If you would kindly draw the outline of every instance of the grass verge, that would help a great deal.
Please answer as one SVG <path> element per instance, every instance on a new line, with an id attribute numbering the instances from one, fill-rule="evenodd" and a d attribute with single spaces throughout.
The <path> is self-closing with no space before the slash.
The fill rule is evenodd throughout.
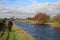
<path id="1" fill-rule="evenodd" d="M 14 24 L 12 29 L 12 33 L 11 31 L 10 34 L 9 40 L 34 40 L 34 38 L 26 32 L 16 25 Z"/>
<path id="2" fill-rule="evenodd" d="M 33 37 L 26 32 L 16 25 L 14 24 L 12 28 L 12 31 L 10 32 L 8 32 L 8 28 L 6 28 L 4 33 L 2 37 L 1 36 L 0 40 L 35 40 Z"/>
<path id="3" fill-rule="evenodd" d="M 60 24 L 57 22 L 52 22 L 51 25 L 54 29 L 60 29 Z"/>
<path id="4" fill-rule="evenodd" d="M 7 39 L 8 33 L 7 31 L 9 30 L 6 28 L 4 33 L 2 37 L 1 36 L 0 40 L 6 40 Z"/>

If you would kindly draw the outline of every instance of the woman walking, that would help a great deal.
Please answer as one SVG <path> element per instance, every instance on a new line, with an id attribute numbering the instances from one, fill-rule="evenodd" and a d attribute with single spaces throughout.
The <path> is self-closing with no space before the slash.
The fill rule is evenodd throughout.
<path id="1" fill-rule="evenodd" d="M 10 33 L 12 28 L 13 23 L 11 19 L 9 19 L 8 24 L 8 29 Z"/>

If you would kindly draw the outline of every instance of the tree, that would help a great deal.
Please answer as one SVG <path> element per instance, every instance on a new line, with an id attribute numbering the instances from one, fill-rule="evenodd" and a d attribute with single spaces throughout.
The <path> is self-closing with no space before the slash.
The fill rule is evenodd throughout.
<path id="1" fill-rule="evenodd" d="M 54 16 L 54 20 L 58 22 L 60 25 L 60 14 L 56 14 L 58 15 Z"/>
<path id="2" fill-rule="evenodd" d="M 39 22 L 43 23 L 47 22 L 50 18 L 50 16 L 45 13 L 40 12 L 36 14 L 36 17 L 35 15 L 33 19 L 38 21 Z"/>
<path id="3" fill-rule="evenodd" d="M 29 17 L 25 19 L 29 20 L 33 20 L 32 19 L 31 17 Z"/>
<path id="4" fill-rule="evenodd" d="M 15 20 L 15 17 L 14 16 L 9 19 Z"/>

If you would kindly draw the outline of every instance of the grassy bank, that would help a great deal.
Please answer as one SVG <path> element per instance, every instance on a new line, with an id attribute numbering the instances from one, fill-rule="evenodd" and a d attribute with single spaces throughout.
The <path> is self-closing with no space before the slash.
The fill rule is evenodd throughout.
<path id="1" fill-rule="evenodd" d="M 57 22 L 53 22 L 50 24 L 53 28 L 57 29 L 60 29 L 60 24 Z"/>
<path id="2" fill-rule="evenodd" d="M 17 20 L 15 21 L 21 22 L 25 22 L 34 24 L 38 21 L 30 20 Z"/>
<path id="3" fill-rule="evenodd" d="M 48 22 L 43 24 L 47 24 L 51 25 L 51 27 L 56 29 L 60 29 L 60 24 L 58 22 L 54 21 L 51 22 Z M 40 24 L 38 23 L 36 22 L 38 21 L 30 20 L 16 20 L 19 22 L 26 22 L 34 24 L 37 24 L 35 23 Z"/>
<path id="4" fill-rule="evenodd" d="M 44 24 L 52 24 L 50 22 L 42 23 L 36 20 L 15 20 L 18 22 L 23 22 L 35 24 L 41 24 L 39 25 Z"/>
<path id="5" fill-rule="evenodd" d="M 0 40 L 7 40 L 8 34 L 8 29 L 6 28 L 2 36 L 1 38 L 0 36 Z"/>
<path id="6" fill-rule="evenodd" d="M 2 37 L 0 37 L 0 40 L 35 40 L 33 37 L 23 30 L 21 28 L 14 24 L 12 28 L 12 31 L 10 32 L 8 32 L 8 28 L 6 28 L 4 33 Z"/>
<path id="7" fill-rule="evenodd" d="M 23 30 L 21 28 L 14 24 L 12 30 L 12 32 L 10 34 L 9 40 L 34 40 L 34 38 Z"/>

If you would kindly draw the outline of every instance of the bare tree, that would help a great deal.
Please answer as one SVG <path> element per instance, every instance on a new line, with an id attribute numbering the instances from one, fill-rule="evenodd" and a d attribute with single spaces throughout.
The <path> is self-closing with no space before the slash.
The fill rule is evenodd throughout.
<path id="1" fill-rule="evenodd" d="M 58 22 L 60 25 L 60 14 L 56 14 L 58 15 L 54 16 L 54 20 Z"/>

